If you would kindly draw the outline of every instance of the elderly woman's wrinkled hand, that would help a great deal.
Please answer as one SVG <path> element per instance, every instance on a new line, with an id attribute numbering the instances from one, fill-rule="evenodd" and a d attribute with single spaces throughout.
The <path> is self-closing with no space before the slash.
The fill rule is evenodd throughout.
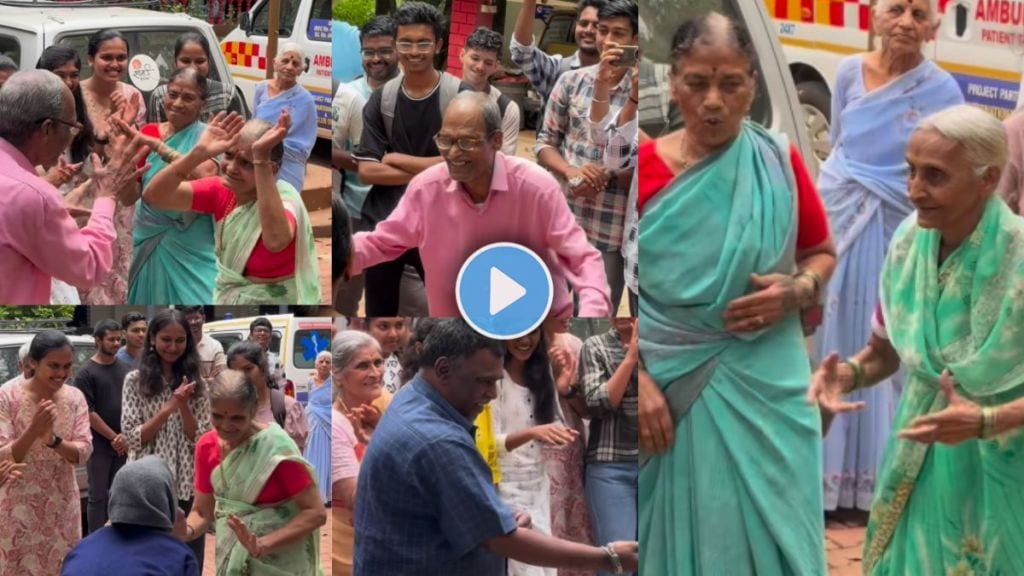
<path id="1" fill-rule="evenodd" d="M 672 445 L 674 441 L 674 426 L 670 408 L 664 395 L 646 371 L 640 370 L 638 376 L 638 422 L 640 446 L 646 453 L 659 454 L 666 452 Z"/>
<path id="2" fill-rule="evenodd" d="M 866 406 L 865 402 L 846 402 L 843 398 L 846 387 L 842 378 L 839 374 L 839 355 L 833 352 L 824 359 L 818 369 L 813 375 L 806 397 L 807 403 L 811 405 L 817 405 L 829 417 L 842 413 L 862 410 Z"/>
<path id="3" fill-rule="evenodd" d="M 241 132 L 245 124 L 245 119 L 236 112 L 229 113 L 221 111 L 210 121 L 195 145 L 193 149 L 207 159 L 219 156 L 234 147 L 237 143 Z"/>
<path id="4" fill-rule="evenodd" d="M 108 159 L 105 165 L 97 153 L 92 155 L 93 173 L 92 177 L 95 193 L 96 198 L 113 197 L 130 184 L 134 184 L 149 168 L 149 164 L 139 165 L 150 151 L 140 135 L 128 139 L 124 139 L 109 150 Z"/>
<path id="5" fill-rule="evenodd" d="M 0 462 L 0 486 L 2 486 L 8 482 L 16 480 L 21 477 L 26 463 L 17 463 L 12 460 L 5 460 Z"/>
<path id="6" fill-rule="evenodd" d="M 731 301 L 723 314 L 727 330 L 731 332 L 748 332 L 760 330 L 776 323 L 789 313 L 796 312 L 799 308 L 801 284 L 791 276 L 783 274 L 771 274 L 763 276 L 751 274 L 751 282 L 754 292 Z"/>
<path id="7" fill-rule="evenodd" d="M 982 409 L 979 405 L 964 398 L 957 393 L 952 375 L 946 369 L 940 377 L 940 391 L 948 400 L 948 406 L 940 411 L 915 418 L 908 427 L 898 432 L 899 438 L 925 443 L 940 443 L 954 445 L 964 441 L 978 438 L 982 425 L 983 416 Z"/>
<path id="8" fill-rule="evenodd" d="M 68 163 L 64 156 L 61 156 L 56 164 L 47 171 L 43 178 L 57 189 L 70 182 L 81 170 L 84 164 L 83 162 L 72 164 Z"/>
<path id="9" fill-rule="evenodd" d="M 288 110 L 283 110 L 280 115 L 276 124 L 269 130 L 262 135 L 252 146 L 252 152 L 254 160 L 269 160 L 272 150 L 279 144 L 284 141 L 288 133 L 291 123 L 291 118 Z"/>
<path id="10" fill-rule="evenodd" d="M 243 522 L 237 517 L 233 515 L 228 515 L 228 525 L 234 531 L 239 542 L 249 553 L 254 558 L 260 558 L 266 551 L 265 547 L 260 538 L 253 534 Z"/>

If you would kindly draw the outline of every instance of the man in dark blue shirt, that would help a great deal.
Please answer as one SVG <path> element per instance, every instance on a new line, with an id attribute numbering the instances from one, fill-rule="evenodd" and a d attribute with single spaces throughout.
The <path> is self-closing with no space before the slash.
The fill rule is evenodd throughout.
<path id="1" fill-rule="evenodd" d="M 498 382 L 503 376 L 504 345 L 475 333 L 462 319 L 447 319 L 435 326 L 423 345 L 419 375 L 398 393 L 375 431 L 360 470 L 355 509 L 355 576 L 504 576 L 506 558 L 534 565 L 620 572 L 637 570 L 637 542 L 615 542 L 601 548 L 560 540 L 517 526 L 513 512 L 502 503 L 491 481 L 491 473 L 475 446 L 473 420 L 496 395 Z"/>

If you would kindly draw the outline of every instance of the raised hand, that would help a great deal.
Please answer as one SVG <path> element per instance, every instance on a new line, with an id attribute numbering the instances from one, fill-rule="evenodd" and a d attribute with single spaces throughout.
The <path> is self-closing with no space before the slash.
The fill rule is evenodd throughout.
<path id="1" fill-rule="evenodd" d="M 179 409 L 184 409 L 188 407 L 188 402 L 194 394 L 196 383 L 193 381 L 188 381 L 187 377 L 183 376 L 182 381 L 178 388 L 173 391 L 173 400 Z"/>
<path id="2" fill-rule="evenodd" d="M 925 443 L 941 443 L 954 445 L 967 440 L 979 438 L 983 417 L 981 407 L 959 395 L 955 389 L 955 382 L 948 370 L 944 370 L 940 378 L 940 391 L 948 400 L 948 406 L 940 411 L 915 418 L 908 427 L 898 432 L 899 438 Z"/>
<path id="3" fill-rule="evenodd" d="M 138 137 L 141 142 L 151 150 L 155 150 L 163 143 L 160 139 L 145 134 L 141 132 L 132 124 L 117 116 L 110 117 L 110 128 L 111 136 L 115 138 L 122 137 L 128 142 L 130 142 Z"/>
<path id="4" fill-rule="evenodd" d="M 826 357 L 817 370 L 812 376 L 812 380 L 807 393 L 807 403 L 812 405 L 816 404 L 828 415 L 834 415 L 846 412 L 858 411 L 864 408 L 865 402 L 857 402 L 851 403 L 843 400 L 845 388 L 842 378 L 839 374 L 839 357 L 837 353 L 831 353 Z"/>
<path id="5" fill-rule="evenodd" d="M 252 144 L 252 152 L 254 160 L 269 160 L 273 148 L 285 140 L 291 124 L 290 113 L 286 110 L 282 110 L 277 122 L 274 126 L 262 135 L 257 141 Z"/>
<path id="6" fill-rule="evenodd" d="M 58 414 L 57 406 L 50 400 L 42 400 L 37 404 L 37 409 L 30 423 L 30 429 L 37 437 L 42 439 L 48 444 L 52 434 L 53 426 Z"/>
<path id="7" fill-rule="evenodd" d="M 571 386 L 575 379 L 578 364 L 575 358 L 566 348 L 560 346 L 552 349 L 550 354 L 551 362 L 556 379 L 556 386 L 560 394 L 568 394 Z"/>
<path id="8" fill-rule="evenodd" d="M 44 179 L 55 187 L 58 188 L 71 181 L 81 170 L 84 163 L 81 162 L 73 164 L 68 163 L 63 155 L 58 159 L 58 163 L 49 169 L 45 174 Z"/>
<path id="9" fill-rule="evenodd" d="M 596 81 L 608 85 L 612 84 L 614 75 L 618 72 L 618 62 L 624 53 L 619 44 L 614 42 L 606 42 L 604 51 L 603 51 L 598 65 Z"/>
<path id="10" fill-rule="evenodd" d="M 253 534 L 241 520 L 233 515 L 229 515 L 228 520 L 228 525 L 235 533 L 239 542 L 249 553 L 254 558 L 259 558 L 266 552 L 265 547 L 257 536 Z"/>
<path id="11" fill-rule="evenodd" d="M 569 444 L 575 440 L 578 435 L 576 430 L 557 423 L 552 423 L 533 427 L 531 433 L 533 439 L 550 445 L 561 446 Z"/>
<path id="12" fill-rule="evenodd" d="M 227 113 L 222 111 L 217 114 L 208 124 L 193 149 L 207 159 L 216 157 L 231 149 L 237 144 L 240 133 L 245 124 L 245 119 L 235 112 Z"/>

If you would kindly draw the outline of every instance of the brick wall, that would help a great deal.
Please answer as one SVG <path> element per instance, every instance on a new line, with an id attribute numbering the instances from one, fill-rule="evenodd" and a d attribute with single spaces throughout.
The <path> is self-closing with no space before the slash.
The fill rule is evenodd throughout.
<path id="1" fill-rule="evenodd" d="M 493 27 L 494 13 L 480 13 L 481 0 L 453 0 L 452 11 L 449 27 L 447 72 L 461 77 L 462 67 L 460 56 L 461 51 L 469 34 L 479 26 Z"/>

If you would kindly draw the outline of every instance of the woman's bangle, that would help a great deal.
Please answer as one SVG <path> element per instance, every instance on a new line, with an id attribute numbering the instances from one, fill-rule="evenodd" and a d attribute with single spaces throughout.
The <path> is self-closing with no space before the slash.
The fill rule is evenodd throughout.
<path id="1" fill-rule="evenodd" d="M 864 386 L 864 373 L 862 364 L 858 361 L 854 359 L 848 359 L 843 361 L 844 364 L 848 365 L 853 373 L 853 386 L 845 393 L 850 393 L 859 389 Z"/>
<path id="2" fill-rule="evenodd" d="M 624 573 L 623 565 L 620 558 L 609 543 L 602 547 L 611 562 L 613 569 L 613 573 L 618 574 Z"/>
<path id="3" fill-rule="evenodd" d="M 820 298 L 820 294 L 822 282 L 821 276 L 817 273 L 811 270 L 802 270 L 794 276 L 794 281 L 798 280 L 802 277 L 806 277 L 810 279 L 812 283 L 812 293 L 811 302 L 805 307 L 809 307 L 817 304 Z"/>
<path id="4" fill-rule="evenodd" d="M 610 101 L 607 99 L 600 99 L 595 96 L 592 96 L 592 101 L 594 102 L 603 103 L 607 103 Z"/>
<path id="5" fill-rule="evenodd" d="M 982 412 L 981 428 L 979 436 L 982 439 L 989 439 L 996 435 L 996 423 L 997 407 L 986 406 L 981 408 Z"/>
<path id="6" fill-rule="evenodd" d="M 250 163 L 255 166 L 266 165 L 270 165 L 272 161 L 268 159 L 269 160 L 255 160 L 255 159 Z"/>
<path id="7" fill-rule="evenodd" d="M 639 104 L 638 99 L 630 97 L 629 100 L 630 101 L 634 104 L 637 105 Z"/>

